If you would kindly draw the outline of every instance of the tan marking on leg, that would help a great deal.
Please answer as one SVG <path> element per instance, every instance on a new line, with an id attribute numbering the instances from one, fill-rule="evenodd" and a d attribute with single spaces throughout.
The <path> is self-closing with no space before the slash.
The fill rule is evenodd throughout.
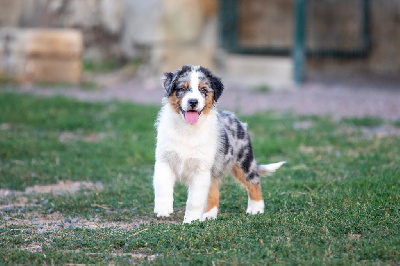
<path id="1" fill-rule="evenodd" d="M 211 92 L 210 91 L 207 95 L 206 99 L 205 100 L 205 105 L 203 109 L 203 113 L 206 114 L 208 114 L 213 107 L 214 98 L 214 94 Z"/>
<path id="2" fill-rule="evenodd" d="M 246 180 L 246 178 L 242 169 L 238 165 L 234 165 L 233 169 L 233 173 L 236 179 L 242 183 L 245 187 L 247 189 L 248 193 L 250 199 L 255 201 L 259 201 L 263 200 L 261 188 L 261 185 L 259 184 L 252 184 L 250 181 Z"/>
<path id="3" fill-rule="evenodd" d="M 177 97 L 176 97 L 175 93 L 171 93 L 173 94 L 168 98 L 169 102 L 172 107 L 172 108 L 175 112 L 179 114 L 180 112 L 181 103 L 181 99 Z"/>
<path id="4" fill-rule="evenodd" d="M 213 177 L 211 184 L 208 197 L 207 206 L 205 212 L 205 213 L 209 211 L 213 208 L 216 207 L 218 208 L 219 206 L 219 197 L 220 197 L 218 180 L 217 180 L 214 178 Z"/>

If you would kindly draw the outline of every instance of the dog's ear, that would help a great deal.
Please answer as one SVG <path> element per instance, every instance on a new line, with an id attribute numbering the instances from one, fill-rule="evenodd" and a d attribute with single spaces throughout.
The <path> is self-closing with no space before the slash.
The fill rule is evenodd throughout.
<path id="1" fill-rule="evenodd" d="M 200 67 L 200 71 L 202 71 L 206 76 L 209 80 L 212 88 L 214 92 L 214 101 L 217 102 L 218 98 L 221 96 L 224 89 L 224 86 L 221 81 L 220 78 L 217 77 L 212 74 L 211 71 L 206 68 L 202 67 Z"/>
<path id="2" fill-rule="evenodd" d="M 211 90 L 212 88 L 214 92 L 214 101 L 216 102 L 221 95 L 224 90 L 224 84 L 222 84 L 221 79 L 215 76 L 211 73 L 211 71 L 204 67 L 200 67 L 200 71 L 204 73 L 210 82 L 211 86 Z"/>
<path id="3" fill-rule="evenodd" d="M 185 72 L 190 71 L 191 67 L 190 65 L 185 65 L 180 69 L 176 70 L 174 73 L 168 72 L 164 73 L 164 76 L 160 79 L 162 80 L 162 84 L 164 88 L 166 95 L 166 97 L 169 97 L 171 94 L 174 88 L 177 78 Z"/>
<path id="4" fill-rule="evenodd" d="M 218 99 L 221 96 L 224 89 L 224 86 L 219 78 L 211 74 L 210 79 L 211 86 L 214 92 L 214 99 L 216 103 Z"/>
<path id="5" fill-rule="evenodd" d="M 168 97 L 171 94 L 173 86 L 174 80 L 174 74 L 170 72 L 166 72 L 162 78 L 161 76 L 162 85 L 165 91 L 165 95 Z"/>

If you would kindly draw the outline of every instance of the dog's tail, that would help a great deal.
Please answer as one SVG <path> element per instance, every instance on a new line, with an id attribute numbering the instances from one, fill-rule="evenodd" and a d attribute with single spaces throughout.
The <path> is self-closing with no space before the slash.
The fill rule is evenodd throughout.
<path id="1" fill-rule="evenodd" d="M 283 165 L 287 161 L 280 161 L 282 162 L 268 164 L 264 165 L 258 165 L 258 173 L 260 176 L 264 176 L 271 175 L 273 173 Z"/>

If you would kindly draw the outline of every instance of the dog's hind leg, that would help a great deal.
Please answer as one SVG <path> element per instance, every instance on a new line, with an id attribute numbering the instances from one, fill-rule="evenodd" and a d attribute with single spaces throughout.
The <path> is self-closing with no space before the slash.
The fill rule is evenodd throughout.
<path id="1" fill-rule="evenodd" d="M 202 220 L 209 219 L 216 219 L 217 217 L 219 205 L 219 199 L 220 195 L 219 190 L 219 183 L 218 179 L 214 178 L 212 178 L 211 184 L 208 196 L 207 205 L 204 213 L 202 217 Z"/>
<path id="2" fill-rule="evenodd" d="M 249 174 L 246 174 L 241 167 L 236 163 L 233 167 L 233 173 L 236 179 L 243 184 L 246 189 L 248 193 L 248 206 L 246 212 L 247 213 L 251 214 L 264 213 L 264 204 L 258 173 L 254 171 L 249 173 L 253 179 L 248 178 Z"/>

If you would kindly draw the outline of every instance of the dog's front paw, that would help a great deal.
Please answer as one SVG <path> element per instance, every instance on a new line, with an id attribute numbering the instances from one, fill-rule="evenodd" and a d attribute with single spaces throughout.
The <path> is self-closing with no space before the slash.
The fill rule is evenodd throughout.
<path id="1" fill-rule="evenodd" d="M 253 215 L 260 213 L 264 213 L 264 202 L 263 200 L 259 201 L 254 201 L 250 199 L 249 199 L 248 203 L 248 207 L 246 211 L 246 213 Z"/>
<path id="2" fill-rule="evenodd" d="M 173 209 L 172 207 L 158 206 L 154 208 L 154 212 L 157 216 L 158 217 L 168 217 L 173 213 Z"/>
<path id="3" fill-rule="evenodd" d="M 201 220 L 202 216 L 202 213 L 200 212 L 186 212 L 185 214 L 183 223 L 191 223 L 192 221 L 199 220 L 201 221 L 202 219 Z"/>

